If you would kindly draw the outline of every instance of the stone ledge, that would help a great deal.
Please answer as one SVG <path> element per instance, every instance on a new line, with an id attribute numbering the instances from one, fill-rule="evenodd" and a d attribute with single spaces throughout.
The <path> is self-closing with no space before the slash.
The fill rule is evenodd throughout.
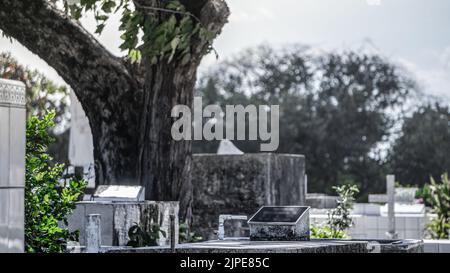
<path id="1" fill-rule="evenodd" d="M 4 79 L 0 79 L 0 104 L 2 104 L 14 106 L 25 106 L 26 102 L 25 93 L 25 88 L 26 88 L 25 84 L 19 81 L 8 80 Z"/>
<path id="2" fill-rule="evenodd" d="M 175 252 L 178 253 L 226 253 L 230 254 L 239 253 L 243 254 L 248 253 L 423 253 L 423 242 L 419 240 L 410 240 L 390 241 L 384 240 L 376 241 L 354 240 L 322 239 L 313 239 L 309 241 L 268 242 L 258 241 L 251 241 L 247 238 L 232 238 L 221 241 L 217 240 L 197 243 L 177 245 Z M 148 248 L 113 248 L 105 249 L 104 252 L 109 253 L 169 253 L 172 251 L 167 247 L 152 247 Z"/>
<path id="3" fill-rule="evenodd" d="M 368 242 L 360 241 L 356 241 L 352 242 L 335 240 L 331 241 L 327 240 L 316 240 L 297 242 L 269 242 L 251 241 L 247 239 L 241 239 L 237 240 L 233 239 L 229 239 L 221 241 L 217 240 L 199 243 L 178 245 L 175 252 L 178 253 L 239 253 L 322 253 L 367 253 L 368 249 L 367 246 Z M 169 253 L 171 248 L 162 248 L 154 247 L 152 248 L 122 248 L 110 249 L 105 252 L 109 253 Z"/>

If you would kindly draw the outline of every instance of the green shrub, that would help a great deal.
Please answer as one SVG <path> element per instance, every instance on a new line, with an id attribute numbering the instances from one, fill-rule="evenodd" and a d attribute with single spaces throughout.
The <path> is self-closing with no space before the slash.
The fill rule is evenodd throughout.
<path id="1" fill-rule="evenodd" d="M 126 246 L 136 247 L 134 248 L 140 247 L 144 247 L 157 246 L 157 240 L 160 239 L 160 233 L 166 238 L 166 232 L 160 229 L 160 225 L 153 223 L 147 229 L 144 225 L 135 223 L 136 224 L 129 229 L 128 234 L 130 239 Z"/>
<path id="2" fill-rule="evenodd" d="M 345 231 L 352 226 L 353 222 L 350 216 L 351 210 L 353 207 L 355 200 L 355 195 L 359 192 L 358 188 L 354 185 L 342 185 L 344 186 L 333 187 L 333 188 L 339 196 L 337 203 L 337 207 L 329 212 L 328 217 L 328 224 L 332 232 L 333 236 L 339 236 L 339 234 Z M 334 237 L 332 238 L 338 238 Z"/>
<path id="3" fill-rule="evenodd" d="M 432 207 L 431 189 L 429 184 L 424 184 L 421 188 L 420 186 L 416 193 L 416 199 L 420 199 L 424 205 Z"/>
<path id="4" fill-rule="evenodd" d="M 437 183 L 431 176 L 431 183 L 430 188 L 431 192 L 430 196 L 430 200 L 432 207 L 432 212 L 437 215 L 431 222 L 428 226 L 428 230 L 430 233 L 433 239 L 449 239 L 450 221 L 450 182 L 447 174 L 442 175 L 442 179 L 441 183 Z"/>
<path id="5" fill-rule="evenodd" d="M 347 233 L 346 235 L 345 231 L 333 230 L 328 226 L 322 226 L 312 225 L 310 230 L 311 234 L 310 233 L 311 238 L 322 239 L 332 239 L 330 238 L 339 239 L 343 239 L 348 238 Z"/>
<path id="6" fill-rule="evenodd" d="M 318 226 L 312 225 L 311 230 L 311 237 L 314 238 L 324 239 L 327 238 L 347 238 L 346 230 L 352 226 L 353 222 L 350 216 L 351 210 L 353 207 L 355 200 L 355 195 L 359 192 L 358 188 L 354 185 L 345 185 L 339 186 L 332 187 L 338 195 L 337 206 L 336 208 L 329 211 L 328 215 L 328 219 L 325 226 Z"/>
<path id="7" fill-rule="evenodd" d="M 47 148 L 53 141 L 48 132 L 55 124 L 53 121 L 56 113 L 52 112 L 41 119 L 34 117 L 30 117 L 27 123 L 26 134 L 27 141 L 26 146 L 26 173 L 25 196 L 25 248 L 27 252 L 36 253 L 53 253 L 66 252 L 67 241 L 78 241 L 78 232 L 69 232 L 67 229 L 60 227 L 59 223 L 67 224 L 67 218 L 75 207 L 75 203 L 83 193 L 86 183 L 81 180 L 71 179 L 62 186 L 60 182 L 65 166 L 62 164 L 52 164 L 52 159 L 47 153 Z"/>

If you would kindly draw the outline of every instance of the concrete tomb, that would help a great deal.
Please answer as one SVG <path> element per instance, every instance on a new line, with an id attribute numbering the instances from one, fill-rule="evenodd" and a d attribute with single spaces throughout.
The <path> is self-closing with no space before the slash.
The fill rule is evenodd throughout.
<path id="1" fill-rule="evenodd" d="M 252 215 L 262 206 L 300 206 L 305 204 L 305 158 L 301 155 L 260 153 L 260 154 L 227 155 L 205 154 L 197 154 L 193 156 L 192 180 L 194 192 L 193 209 L 193 230 L 199 233 L 206 240 L 218 238 L 214 232 L 218 230 L 218 220 L 220 214 L 237 215 Z M 233 234 L 233 230 L 227 229 Z M 232 234 L 226 234 L 227 238 Z"/>
<path id="2" fill-rule="evenodd" d="M 257 241 L 306 241 L 310 240 L 309 213 L 309 207 L 301 206 L 265 206 L 261 208 L 252 216 L 248 222 L 250 229 L 250 240 Z"/>

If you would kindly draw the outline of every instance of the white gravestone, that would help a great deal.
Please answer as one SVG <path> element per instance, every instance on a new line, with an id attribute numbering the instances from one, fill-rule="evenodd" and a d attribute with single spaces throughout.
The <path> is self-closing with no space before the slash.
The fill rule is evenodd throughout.
<path id="1" fill-rule="evenodd" d="M 85 173 L 89 173 L 88 177 L 88 188 L 95 188 L 95 177 L 92 166 L 94 162 L 93 151 L 93 143 L 91 130 L 88 119 L 82 107 L 75 94 L 72 91 L 70 95 L 71 103 L 70 109 L 71 113 L 71 124 L 69 144 L 69 160 L 71 165 L 75 166 L 84 167 Z"/>
<path id="2" fill-rule="evenodd" d="M 20 82 L 0 79 L 0 253 L 5 252 L 24 252 L 24 196 L 25 174 L 25 123 L 26 119 L 25 98 L 25 85 Z"/>
<path id="3" fill-rule="evenodd" d="M 100 252 L 101 246 L 101 215 L 99 214 L 89 214 L 86 218 L 85 237 L 86 235 L 85 243 L 86 241 L 86 253 L 96 253 Z"/>
<path id="4" fill-rule="evenodd" d="M 144 187 L 140 186 L 133 186 L 111 185 L 102 185 L 98 186 L 93 196 L 92 197 L 93 201 L 129 202 L 137 202 L 144 201 L 144 196 L 145 192 Z"/>

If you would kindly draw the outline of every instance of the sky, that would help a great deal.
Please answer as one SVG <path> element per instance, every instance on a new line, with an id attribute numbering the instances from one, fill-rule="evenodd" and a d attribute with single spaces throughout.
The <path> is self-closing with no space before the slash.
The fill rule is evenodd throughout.
<path id="1" fill-rule="evenodd" d="M 244 49 L 257 46 L 263 43 L 277 47 L 299 43 L 321 51 L 360 50 L 364 48 L 385 56 L 395 63 L 405 68 L 417 81 L 424 92 L 434 96 L 443 101 L 450 102 L 450 0 L 444 0 L 244 0 L 227 0 L 231 10 L 230 20 L 220 37 L 213 44 L 220 56 L 219 61 L 212 55 L 205 57 L 199 72 L 207 71 L 222 60 L 231 57 Z M 0 51 L 10 51 L 21 63 L 40 70 L 55 81 L 62 82 L 56 72 L 36 56 L 16 42 L 10 43 L 6 38 L 0 38 Z M 120 41 L 118 30 L 118 16 L 114 16 L 99 40 L 116 55 L 124 55 L 118 48 Z M 96 27 L 91 15 L 81 21 L 87 29 L 93 32 Z"/>

